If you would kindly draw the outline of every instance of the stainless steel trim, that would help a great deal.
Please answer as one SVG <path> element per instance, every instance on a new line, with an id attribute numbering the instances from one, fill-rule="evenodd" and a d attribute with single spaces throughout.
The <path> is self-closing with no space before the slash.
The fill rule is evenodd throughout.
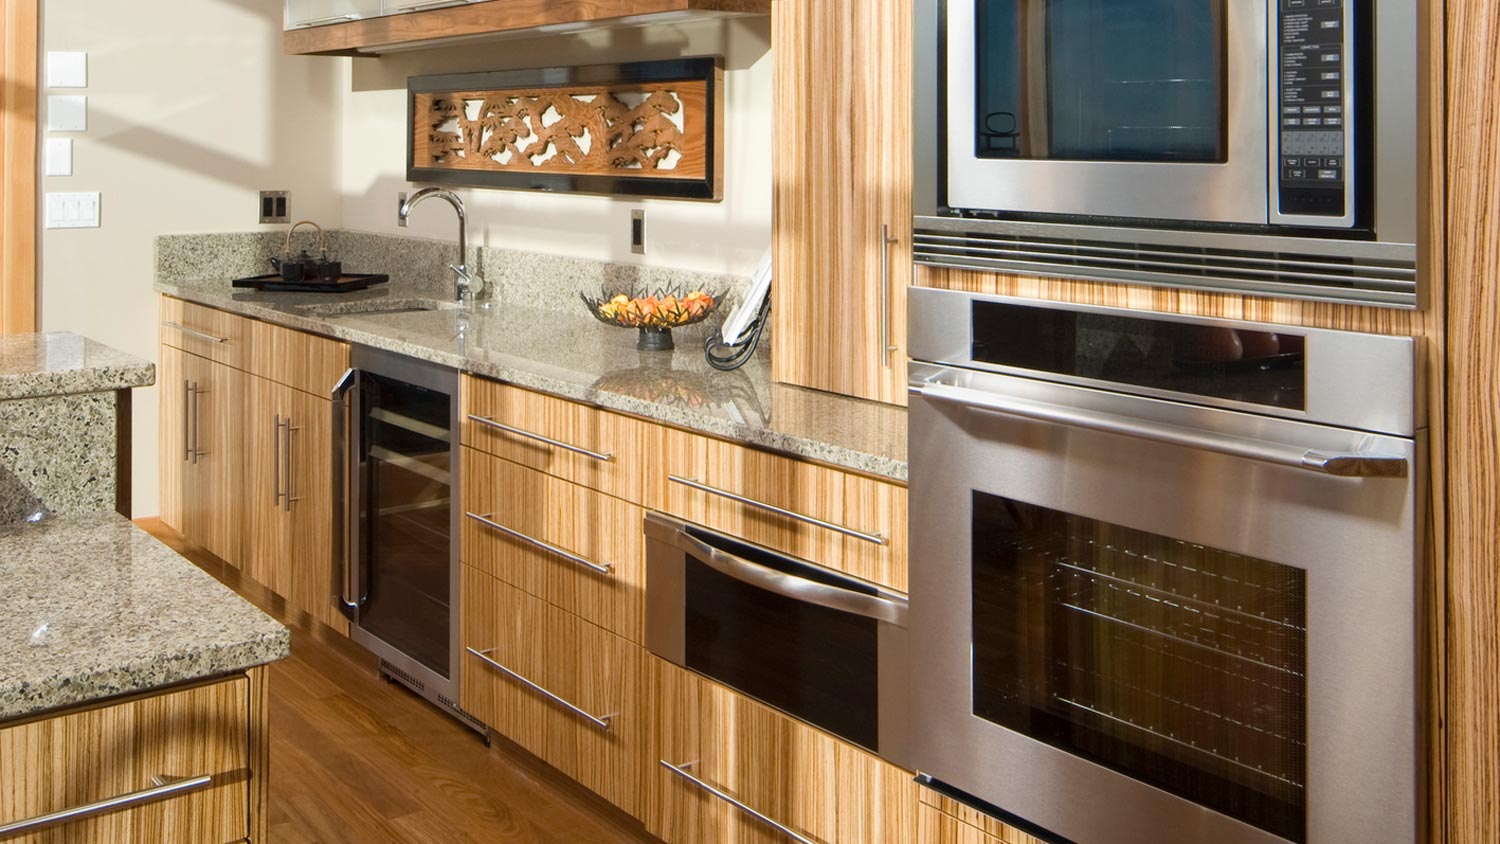
<path id="1" fill-rule="evenodd" d="M 186 327 L 176 322 L 168 321 L 164 321 L 160 324 L 164 327 L 172 329 L 192 337 L 205 340 L 215 344 L 223 344 L 228 342 L 227 339 L 218 337 L 210 334 Z"/>
<path id="2" fill-rule="evenodd" d="M 883 535 L 870 533 L 839 525 L 706 485 L 698 481 L 669 474 L 669 480 L 674 483 L 804 523 L 832 531 L 876 545 L 885 546 L 890 543 Z"/>
<path id="3" fill-rule="evenodd" d="M 191 462 L 195 451 L 190 435 L 192 410 L 191 406 L 192 398 L 192 384 L 190 379 L 183 379 L 183 458 L 185 462 Z"/>
<path id="4" fill-rule="evenodd" d="M 938 401 L 957 404 L 976 412 L 996 414 L 1108 433 L 1238 457 L 1285 467 L 1303 469 L 1341 477 L 1374 477 L 1405 478 L 1408 472 L 1408 461 L 1402 456 L 1371 454 L 1336 454 L 1261 440 L 1229 436 L 1198 429 L 1146 422 L 1128 417 L 1036 403 L 1014 398 L 999 399 L 980 391 L 935 384 L 912 388 L 912 394 Z"/>
<path id="5" fill-rule="evenodd" d="M 0 840 L 5 840 L 129 808 L 136 806 L 201 790 L 212 785 L 214 779 L 211 774 L 174 781 L 151 788 L 64 810 L 11 823 L 0 826 Z"/>
<path id="6" fill-rule="evenodd" d="M 889 593 L 871 594 L 813 581 L 771 568 L 722 550 L 689 534 L 690 524 L 652 511 L 646 515 L 645 528 L 648 539 L 666 543 L 719 573 L 764 591 L 796 601 L 848 613 L 902 627 L 906 626 L 908 603 L 906 599 Z M 832 578 L 845 581 L 853 587 L 860 583 L 819 566 L 818 568 Z"/>
<path id="7" fill-rule="evenodd" d="M 285 494 L 282 489 L 283 483 L 282 466 L 283 468 L 282 437 L 283 422 L 280 414 L 275 414 L 273 421 L 274 425 L 273 442 L 273 490 L 274 494 L 273 501 L 274 506 L 281 507 Z"/>
<path id="8" fill-rule="evenodd" d="M 494 649 L 489 649 L 482 651 L 466 646 L 467 652 L 489 666 L 600 729 L 606 731 L 611 729 L 611 721 L 616 715 L 596 716 L 577 706 L 518 673 L 495 661 L 490 655 Z"/>
<path id="9" fill-rule="evenodd" d="M 595 563 L 583 557 L 520 532 L 493 521 L 493 515 L 479 515 L 472 512 L 465 512 L 468 518 L 489 528 L 534 547 L 547 553 L 561 558 L 600 574 L 609 575 L 613 573 L 613 565 Z"/>
<path id="10" fill-rule="evenodd" d="M 785 825 L 746 804 L 722 789 L 692 774 L 689 769 L 698 764 L 696 761 L 678 765 L 673 764 L 665 760 L 659 760 L 661 766 L 689 783 L 757 820 L 800 844 L 820 844 L 822 843 Z"/>
<path id="11" fill-rule="evenodd" d="M 553 439 L 500 423 L 491 418 L 470 414 L 468 418 L 476 423 L 517 436 L 528 439 L 594 459 L 601 462 L 611 462 L 615 459 L 613 453 L 601 453 Z"/>
<path id="12" fill-rule="evenodd" d="M 890 233 L 890 225 L 886 223 L 881 225 L 881 341 L 880 341 L 883 365 L 887 367 L 891 365 L 892 353 L 898 349 L 891 342 L 892 333 L 891 316 L 892 309 L 891 268 L 891 247 L 901 241 L 897 238 L 891 238 Z"/>
<path id="13" fill-rule="evenodd" d="M 201 411 L 200 396 L 209 392 L 200 388 L 197 382 L 192 382 L 189 394 L 191 401 L 191 444 L 190 448 L 192 464 L 196 465 L 202 457 L 209 454 L 201 449 Z"/>
<path id="14" fill-rule="evenodd" d="M 353 439 L 350 435 L 350 416 L 358 405 L 359 370 L 350 368 L 339 380 L 331 391 L 332 417 L 332 466 L 333 508 L 333 563 L 336 574 L 334 588 L 340 611 L 352 621 L 361 602 L 350 598 L 359 592 L 353 556 L 355 541 L 353 535 L 355 520 L 349 509 L 349 503 L 355 491 L 353 477 L 356 460 L 352 452 Z"/>

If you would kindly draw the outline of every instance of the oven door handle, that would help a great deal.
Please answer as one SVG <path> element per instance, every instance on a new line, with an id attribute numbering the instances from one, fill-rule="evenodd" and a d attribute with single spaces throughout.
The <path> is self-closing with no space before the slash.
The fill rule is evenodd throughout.
<path id="1" fill-rule="evenodd" d="M 1133 418 L 1012 398 L 1000 399 L 979 391 L 931 383 L 912 388 L 912 394 L 939 402 L 958 405 L 974 412 L 1017 418 L 1124 436 L 1341 477 L 1405 478 L 1409 469 L 1407 458 L 1393 455 L 1350 453 L 1334 453 L 1264 440 L 1226 435 L 1173 425 L 1148 422 Z"/>
<path id="2" fill-rule="evenodd" d="M 654 536 L 666 539 L 672 546 L 689 555 L 698 562 L 724 575 L 751 586 L 792 600 L 852 614 L 905 628 L 908 609 L 907 599 L 892 595 L 875 595 L 814 581 L 759 564 L 719 549 L 687 532 L 688 525 L 652 512 L 647 517 L 648 525 L 655 523 L 666 530 L 648 530 Z M 831 579 L 842 579 L 855 586 L 856 582 L 823 569 Z"/>

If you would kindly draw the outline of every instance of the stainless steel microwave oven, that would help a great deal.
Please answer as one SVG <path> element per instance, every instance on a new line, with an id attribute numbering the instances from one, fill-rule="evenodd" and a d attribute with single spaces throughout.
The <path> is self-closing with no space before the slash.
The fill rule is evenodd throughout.
<path id="1" fill-rule="evenodd" d="M 920 264 L 1126 281 L 1406 307 L 1416 306 L 1421 117 L 1420 0 L 967 0 L 917 0 L 915 256 Z"/>

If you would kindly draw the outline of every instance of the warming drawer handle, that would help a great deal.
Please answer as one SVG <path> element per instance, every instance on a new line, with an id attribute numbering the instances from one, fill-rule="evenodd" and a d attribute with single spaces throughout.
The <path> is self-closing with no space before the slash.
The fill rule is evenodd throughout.
<path id="1" fill-rule="evenodd" d="M 490 656 L 494 649 L 489 649 L 482 651 L 466 646 L 466 651 L 489 666 L 603 731 L 609 731 L 614 715 L 596 716 L 592 714 L 518 673 L 497 662 Z"/>
<path id="2" fill-rule="evenodd" d="M 152 788 L 0 826 L 0 840 L 6 840 L 67 824 L 204 789 L 212 785 L 214 779 L 210 774 L 197 777 L 166 782 L 163 778 L 153 778 L 153 783 L 163 783 Z"/>
<path id="3" fill-rule="evenodd" d="M 561 548 L 534 538 L 493 521 L 493 515 L 480 515 L 466 511 L 467 518 L 547 553 L 569 561 L 600 574 L 609 575 L 613 573 L 613 566 L 609 564 L 599 564 Z"/>
<path id="4" fill-rule="evenodd" d="M 722 789 L 692 774 L 690 770 L 697 762 L 676 765 L 664 760 L 660 760 L 661 766 L 694 786 L 768 826 L 780 833 L 801 844 L 822 844 L 820 842 L 794 830 L 746 804 Z"/>
<path id="5" fill-rule="evenodd" d="M 860 616 L 904 628 L 909 607 L 907 599 L 887 594 L 872 594 L 812 580 L 760 564 L 720 549 L 689 533 L 687 524 L 655 512 L 646 516 L 648 538 L 666 541 L 698 562 L 726 576 L 767 592 L 799 602 Z M 828 578 L 847 582 L 854 586 L 857 581 L 824 569 Z"/>
<path id="6" fill-rule="evenodd" d="M 974 412 L 1017 418 L 1124 436 L 1341 477 L 1405 478 L 1409 470 L 1407 458 L 1391 455 L 1327 452 L 1263 440 L 1225 435 L 1173 425 L 1147 422 L 1132 418 L 1011 398 L 1001 400 L 977 391 L 935 384 L 912 388 L 912 394 L 937 401 L 958 405 Z"/>
<path id="7" fill-rule="evenodd" d="M 573 445 L 500 423 L 491 418 L 470 414 L 468 418 L 477 423 L 510 434 L 558 448 L 602 462 L 613 462 L 615 456 L 610 453 L 601 453 Z"/>
<path id="8" fill-rule="evenodd" d="M 833 523 L 703 484 L 696 480 L 669 475 L 669 480 L 674 483 L 768 512 L 880 546 L 885 546 L 890 543 L 883 535 L 869 533 Z"/>
<path id="9" fill-rule="evenodd" d="M 229 340 L 184 326 L 179 323 L 170 321 L 165 321 L 160 324 L 167 328 L 172 329 L 181 333 L 216 344 L 225 344 Z"/>

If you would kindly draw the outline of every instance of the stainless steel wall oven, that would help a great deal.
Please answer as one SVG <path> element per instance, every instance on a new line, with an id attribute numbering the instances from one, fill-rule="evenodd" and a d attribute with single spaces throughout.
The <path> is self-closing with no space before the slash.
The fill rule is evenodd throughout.
<path id="1" fill-rule="evenodd" d="M 917 290 L 913 297 L 911 440 L 913 686 L 920 715 L 913 724 L 913 763 L 924 774 L 1077 844 L 1413 842 L 1419 838 L 1422 420 L 1415 340 Z"/>
<path id="2" fill-rule="evenodd" d="M 1415 304 L 1421 128 L 1419 0 L 964 0 L 918 0 L 916 257 L 922 263 L 1410 306 Z"/>

